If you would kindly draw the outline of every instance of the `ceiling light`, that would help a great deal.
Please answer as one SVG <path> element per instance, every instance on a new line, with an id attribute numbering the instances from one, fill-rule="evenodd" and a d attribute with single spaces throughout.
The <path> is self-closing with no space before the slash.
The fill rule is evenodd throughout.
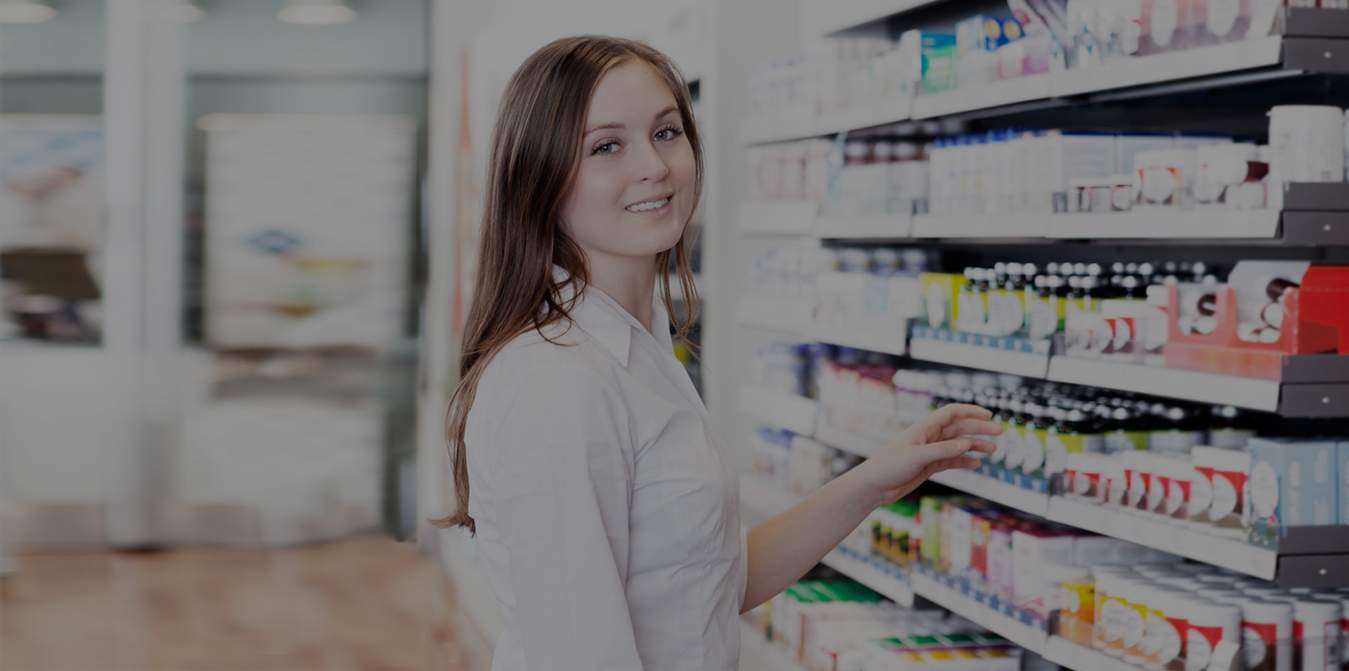
<path id="1" fill-rule="evenodd" d="M 32 24 L 44 22 L 56 16 L 56 11 L 47 0 L 0 0 L 0 23 Z"/>
<path id="2" fill-rule="evenodd" d="M 205 16 L 205 12 L 199 4 L 194 0 L 174 0 L 170 2 L 170 10 L 172 18 L 178 22 L 185 24 L 194 23 L 201 20 Z"/>
<path id="3" fill-rule="evenodd" d="M 278 14 L 278 20 L 287 23 L 303 25 L 333 25 L 347 23 L 355 19 L 355 11 L 343 0 L 287 0 Z"/>

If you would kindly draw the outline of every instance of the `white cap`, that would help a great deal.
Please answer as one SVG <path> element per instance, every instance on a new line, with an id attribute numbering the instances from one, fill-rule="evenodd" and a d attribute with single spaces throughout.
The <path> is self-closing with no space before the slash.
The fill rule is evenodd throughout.
<path id="1" fill-rule="evenodd" d="M 1292 638 L 1293 606 L 1289 603 L 1254 599 L 1248 599 L 1241 603 L 1243 618 L 1246 622 L 1261 624 L 1276 624 L 1276 635 L 1278 639 Z"/>
<path id="2" fill-rule="evenodd" d="M 1338 623 L 1341 618 L 1342 608 L 1339 602 L 1328 600 L 1321 600 L 1313 598 L 1298 599 L 1293 605 L 1295 621 L 1303 623 L 1305 629 L 1318 629 L 1329 623 Z"/>
<path id="3" fill-rule="evenodd" d="M 1197 579 L 1202 582 L 1211 583 L 1232 584 L 1239 580 L 1239 576 L 1225 573 L 1208 573 L 1199 575 L 1198 574 Z"/>
<path id="4" fill-rule="evenodd" d="M 1189 610 L 1190 614 L 1189 621 L 1200 626 L 1218 626 L 1222 628 L 1224 639 L 1238 641 L 1240 637 L 1240 630 L 1242 618 L 1241 609 L 1235 605 L 1225 604 L 1204 600 L 1197 600 Z"/>

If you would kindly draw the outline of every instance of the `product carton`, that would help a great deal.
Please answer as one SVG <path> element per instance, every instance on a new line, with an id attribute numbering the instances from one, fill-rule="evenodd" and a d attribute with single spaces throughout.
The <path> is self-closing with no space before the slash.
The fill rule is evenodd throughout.
<path id="1" fill-rule="evenodd" d="M 1250 542 L 1269 548 L 1277 548 L 1281 531 L 1292 527 L 1337 524 L 1339 487 L 1337 469 L 1338 449 L 1335 442 L 1327 440 L 1294 440 L 1254 438 L 1248 444 L 1251 465 L 1249 482 L 1250 510 L 1247 538 Z"/>
<path id="2" fill-rule="evenodd" d="M 1057 531 L 1020 529 L 1012 533 L 1013 569 L 1013 602 L 1015 606 L 1029 611 L 1041 618 L 1047 617 L 1048 609 L 1042 595 L 1045 580 L 1044 569 L 1047 563 L 1069 564 L 1073 558 L 1074 537 Z"/>
<path id="3" fill-rule="evenodd" d="M 1349 525 L 1349 441 L 1343 441 L 1338 444 L 1337 473 L 1339 486 L 1338 497 L 1339 502 L 1338 525 Z M 1349 613 L 1346 613 L 1346 632 L 1349 633 Z"/>

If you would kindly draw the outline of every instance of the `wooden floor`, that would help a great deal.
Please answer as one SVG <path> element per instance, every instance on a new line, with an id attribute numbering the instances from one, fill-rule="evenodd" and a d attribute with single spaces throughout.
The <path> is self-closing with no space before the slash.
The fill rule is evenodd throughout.
<path id="1" fill-rule="evenodd" d="M 448 582 L 435 562 L 411 546 L 380 537 L 366 537 L 329 544 L 286 550 L 194 549 L 148 554 L 98 553 L 22 555 L 18 575 L 0 579 L 0 671 L 481 671 L 490 665 L 485 643 L 454 605 Z"/>

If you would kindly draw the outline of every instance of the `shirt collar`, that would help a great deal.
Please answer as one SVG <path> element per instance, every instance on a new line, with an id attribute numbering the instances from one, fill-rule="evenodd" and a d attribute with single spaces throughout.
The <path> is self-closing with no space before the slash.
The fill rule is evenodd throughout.
<path id="1" fill-rule="evenodd" d="M 646 328 L 614 299 L 595 287 L 584 287 L 570 312 L 573 323 L 605 347 L 623 366 L 627 367 L 634 329 L 641 334 L 646 332 Z M 663 348 L 672 349 L 673 345 L 669 330 L 670 326 L 669 317 L 660 301 L 653 298 L 652 336 Z M 559 299 L 564 306 L 574 297 L 577 289 L 573 284 L 565 282 L 570 278 L 570 274 L 560 266 L 554 265 L 552 271 L 554 281 L 563 285 Z"/>

